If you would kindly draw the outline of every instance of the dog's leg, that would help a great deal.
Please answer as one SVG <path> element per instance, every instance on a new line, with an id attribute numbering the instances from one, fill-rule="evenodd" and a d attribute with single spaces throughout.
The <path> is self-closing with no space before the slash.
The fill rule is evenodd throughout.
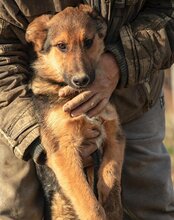
<path id="1" fill-rule="evenodd" d="M 79 167 L 74 160 L 77 159 L 78 161 L 78 157 L 79 156 L 75 155 L 77 153 L 72 151 L 70 152 L 74 154 L 72 161 L 70 158 L 68 162 L 66 158 L 67 155 L 63 154 L 59 151 L 57 154 L 53 154 L 49 163 L 49 165 L 53 170 L 55 173 L 64 193 L 70 200 L 75 210 L 75 211 L 81 220 L 103 220 L 105 219 L 105 215 L 103 210 L 99 203 L 96 199 L 91 189 L 87 183 L 80 164 L 79 163 Z"/>
<path id="2" fill-rule="evenodd" d="M 65 196 L 61 190 L 61 188 L 54 196 L 52 202 L 51 210 L 52 216 L 51 220 L 79 220 L 78 216 L 76 215 L 71 203 Z"/>
<path id="3" fill-rule="evenodd" d="M 48 165 L 54 172 L 56 176 L 64 194 L 70 201 L 74 209 L 80 220 L 104 220 L 106 219 L 104 210 L 100 204 L 97 200 L 92 190 L 87 182 L 83 171 L 83 167 L 79 153 L 80 147 L 83 141 L 82 137 L 85 137 L 85 132 L 89 129 L 90 125 L 92 130 L 92 126 L 82 118 L 79 120 L 74 120 L 70 122 L 66 120 L 60 122 L 60 119 L 55 119 L 51 127 L 52 132 L 54 129 L 54 140 L 58 140 L 58 146 L 54 146 L 53 147 L 54 143 L 50 143 L 50 137 L 46 139 L 46 135 L 42 134 L 44 144 L 45 147 L 48 154 Z M 50 145 L 53 145 L 52 150 L 49 149 Z M 55 120 L 58 120 L 57 123 Z M 48 134 L 49 132 L 45 132 Z"/>
<path id="4" fill-rule="evenodd" d="M 104 149 L 104 155 L 99 171 L 98 192 L 99 196 L 99 200 L 104 207 L 108 218 L 110 220 L 114 219 L 115 220 L 121 220 L 122 218 L 121 192 L 121 178 L 122 166 L 124 154 L 124 138 L 121 130 L 118 126 L 115 120 L 112 121 L 106 121 L 104 124 L 106 132 L 106 137 Z"/>

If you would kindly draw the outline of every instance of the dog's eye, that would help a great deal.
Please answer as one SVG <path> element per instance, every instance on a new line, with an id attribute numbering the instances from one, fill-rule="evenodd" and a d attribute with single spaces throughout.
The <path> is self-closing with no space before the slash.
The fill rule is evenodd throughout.
<path id="1" fill-rule="evenodd" d="M 62 52 L 66 52 L 67 50 L 67 44 L 66 44 L 62 42 L 57 44 L 58 49 L 62 51 Z"/>
<path id="2" fill-rule="evenodd" d="M 93 39 L 85 39 L 84 42 L 84 47 L 88 49 L 92 46 L 93 42 Z"/>

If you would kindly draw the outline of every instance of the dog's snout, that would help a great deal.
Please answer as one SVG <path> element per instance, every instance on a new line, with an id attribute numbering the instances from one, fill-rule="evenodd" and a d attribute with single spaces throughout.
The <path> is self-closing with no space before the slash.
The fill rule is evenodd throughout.
<path id="1" fill-rule="evenodd" d="M 75 76 L 72 78 L 72 82 L 74 85 L 75 86 L 80 87 L 84 87 L 88 85 L 90 81 L 90 79 L 88 75 L 85 75 L 81 76 Z"/>

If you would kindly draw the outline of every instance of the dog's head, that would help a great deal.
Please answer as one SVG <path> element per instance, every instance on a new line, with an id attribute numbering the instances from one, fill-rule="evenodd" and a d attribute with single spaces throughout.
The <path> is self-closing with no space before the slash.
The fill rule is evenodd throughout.
<path id="1" fill-rule="evenodd" d="M 35 19 L 28 27 L 26 33 L 26 40 L 33 43 L 39 62 L 36 61 L 36 69 L 40 68 L 43 70 L 38 73 L 43 74 L 42 77 L 59 82 L 63 82 L 75 88 L 84 88 L 94 81 L 95 77 L 95 70 L 99 59 L 104 49 L 104 39 L 106 32 L 106 25 L 103 18 L 101 18 L 89 5 L 81 5 L 75 8 L 69 7 L 55 15 L 43 15 Z"/>

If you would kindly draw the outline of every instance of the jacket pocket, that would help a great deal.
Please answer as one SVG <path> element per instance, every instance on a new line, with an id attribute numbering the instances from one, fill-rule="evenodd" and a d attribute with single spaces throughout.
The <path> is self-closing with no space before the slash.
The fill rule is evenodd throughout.
<path id="1" fill-rule="evenodd" d="M 115 106 L 120 117 L 120 120 L 122 124 L 124 124 L 135 119 L 139 117 L 146 111 L 147 111 L 147 94 L 146 94 L 142 84 L 137 84 L 139 85 L 128 87 L 130 88 L 116 89 L 114 92 L 111 99 L 112 102 Z"/>
<path id="2" fill-rule="evenodd" d="M 142 83 L 139 89 L 140 96 L 143 100 L 145 96 L 146 101 L 144 107 L 144 111 L 146 111 L 154 106 L 160 96 L 162 90 L 164 78 L 164 74 L 163 71 L 158 71 L 160 72 L 154 72 L 151 76 L 149 80 Z"/>
<path id="3" fill-rule="evenodd" d="M 151 108 L 157 101 L 161 94 L 161 92 L 163 87 L 164 77 L 164 71 L 162 70 L 155 72 L 152 77 L 153 77 L 150 81 L 151 92 L 149 98 L 149 108 Z"/>

